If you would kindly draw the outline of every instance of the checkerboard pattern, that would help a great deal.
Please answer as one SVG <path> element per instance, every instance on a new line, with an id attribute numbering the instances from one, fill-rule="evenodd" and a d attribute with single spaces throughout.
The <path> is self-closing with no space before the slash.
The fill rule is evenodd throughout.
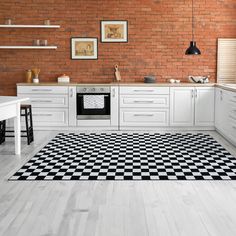
<path id="1" fill-rule="evenodd" d="M 10 180 L 236 180 L 236 159 L 209 135 L 200 133 L 196 134 L 189 133 L 185 134 L 178 133 L 174 134 L 167 133 L 163 134 L 156 133 L 154 134 L 143 133 L 145 134 L 134 133 L 130 134 L 124 133 L 113 133 L 109 134 L 105 133 L 75 134 L 74 133 L 66 134 L 60 133 L 53 139 L 38 153 L 10 178 Z"/>

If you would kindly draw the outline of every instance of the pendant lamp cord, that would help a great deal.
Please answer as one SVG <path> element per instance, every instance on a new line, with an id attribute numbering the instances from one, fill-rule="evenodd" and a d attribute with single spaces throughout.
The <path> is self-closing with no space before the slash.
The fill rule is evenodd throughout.
<path id="1" fill-rule="evenodd" d="M 192 39 L 194 42 L 194 0 L 192 0 Z"/>

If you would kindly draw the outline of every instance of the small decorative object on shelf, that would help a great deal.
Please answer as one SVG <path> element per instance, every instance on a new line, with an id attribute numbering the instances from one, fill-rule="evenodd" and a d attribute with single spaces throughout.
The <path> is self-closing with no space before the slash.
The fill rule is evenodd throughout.
<path id="1" fill-rule="evenodd" d="M 41 40 L 40 43 L 41 46 L 47 46 L 48 45 L 48 41 L 46 40 Z"/>
<path id="2" fill-rule="evenodd" d="M 50 25 L 50 20 L 45 20 L 44 23 L 46 25 Z"/>
<path id="3" fill-rule="evenodd" d="M 174 79 L 170 79 L 169 82 L 172 83 L 180 83 L 182 81 Z"/>
<path id="4" fill-rule="evenodd" d="M 11 25 L 12 24 L 12 20 L 9 18 L 5 20 L 5 24 L 7 25 Z"/>
<path id="5" fill-rule="evenodd" d="M 36 46 L 40 46 L 40 40 L 38 39 L 34 40 L 33 41 L 33 45 Z"/>
<path id="6" fill-rule="evenodd" d="M 32 69 L 32 71 L 34 76 L 33 79 L 33 83 L 39 83 L 39 77 L 40 69 L 36 68 Z"/>
<path id="7" fill-rule="evenodd" d="M 32 83 L 32 70 L 26 70 L 26 82 L 28 83 Z"/>
<path id="8" fill-rule="evenodd" d="M 70 83 L 70 77 L 65 74 L 62 75 L 57 78 L 59 84 L 60 83 Z"/>

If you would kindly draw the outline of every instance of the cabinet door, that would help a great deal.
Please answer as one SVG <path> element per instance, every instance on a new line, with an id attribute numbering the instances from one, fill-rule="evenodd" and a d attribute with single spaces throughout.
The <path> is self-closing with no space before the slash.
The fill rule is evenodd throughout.
<path id="1" fill-rule="evenodd" d="M 225 129 L 224 128 L 223 118 L 224 114 L 223 96 L 223 91 L 222 89 L 216 88 L 215 93 L 215 125 L 216 129 L 221 130 Z"/>
<path id="2" fill-rule="evenodd" d="M 195 91 L 195 125 L 200 126 L 214 126 L 214 122 L 215 102 L 215 95 L 214 88 L 196 88 Z"/>
<path id="3" fill-rule="evenodd" d="M 118 86 L 112 86 L 111 89 L 111 126 L 114 126 L 118 127 L 118 123 L 119 111 L 118 103 L 119 97 L 118 90 Z"/>
<path id="4" fill-rule="evenodd" d="M 221 132 L 227 137 L 228 137 L 231 142 L 235 145 L 236 145 L 236 92 L 226 91 L 225 90 L 223 95 L 224 95 L 225 109 L 226 110 L 225 112 L 226 116 L 225 127 L 223 131 Z"/>
<path id="5" fill-rule="evenodd" d="M 171 88 L 170 91 L 170 125 L 173 126 L 193 126 L 194 124 L 194 88 L 192 87 L 184 88 L 186 87 L 179 87 L 177 88 Z"/>
<path id="6" fill-rule="evenodd" d="M 76 88 L 75 86 L 71 86 L 70 88 L 69 86 L 69 126 L 76 126 L 77 124 L 77 115 L 76 98 Z"/>

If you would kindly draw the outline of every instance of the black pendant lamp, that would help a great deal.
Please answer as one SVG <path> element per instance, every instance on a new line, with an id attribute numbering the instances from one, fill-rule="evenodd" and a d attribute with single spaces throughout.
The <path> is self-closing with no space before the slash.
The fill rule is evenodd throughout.
<path id="1" fill-rule="evenodd" d="M 201 53 L 201 52 L 197 47 L 196 45 L 196 41 L 194 41 L 194 5 L 193 0 L 192 1 L 192 41 L 190 41 L 190 45 L 188 49 L 186 50 L 185 54 L 188 55 L 200 55 Z"/>

